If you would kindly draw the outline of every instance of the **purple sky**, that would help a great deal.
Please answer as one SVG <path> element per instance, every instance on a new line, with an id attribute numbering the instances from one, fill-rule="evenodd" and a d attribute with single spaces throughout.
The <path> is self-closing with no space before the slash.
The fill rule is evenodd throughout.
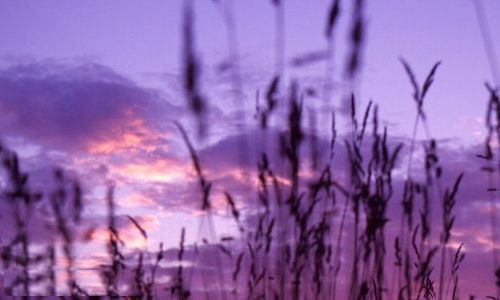
<path id="1" fill-rule="evenodd" d="M 195 1 L 194 26 L 196 55 L 201 61 L 201 92 L 208 100 L 205 139 L 197 139 L 197 122 L 188 108 L 182 82 L 182 0 L 142 2 L 100 1 L 98 5 L 92 2 L 36 1 L 0 2 L 0 140 L 21 155 L 23 169 L 31 171 L 30 185 L 47 193 L 55 184 L 49 178 L 55 165 L 66 168 L 70 177 L 82 180 L 88 205 L 85 216 L 89 227 L 97 226 L 93 240 L 103 240 L 105 232 L 100 226 L 105 214 L 103 201 L 108 183 L 115 182 L 118 214 L 135 216 L 148 232 L 149 238 L 146 242 L 126 219 L 119 222 L 132 253 L 140 248 L 155 252 L 162 240 L 167 250 L 178 245 L 181 227 L 186 227 L 187 244 L 239 233 L 224 200 L 224 191 L 233 192 L 238 207 L 250 210 L 255 199 L 257 142 L 263 142 L 254 116 L 256 92 L 260 92 L 260 104 L 264 105 L 266 88 L 276 71 L 275 38 L 275 10 L 270 1 Z M 485 136 L 484 119 L 488 97 L 484 82 L 496 85 L 489 66 L 473 2 L 465 0 L 445 1 L 403 1 L 367 2 L 364 14 L 366 27 L 361 70 L 354 84 L 343 77 L 348 51 L 348 31 L 353 10 L 349 3 L 343 3 L 333 43 L 331 103 L 326 104 L 322 99 L 327 60 L 320 60 L 299 67 L 291 63 L 294 59 L 326 51 L 325 27 L 326 13 L 332 1 L 285 1 L 285 52 L 282 89 L 294 78 L 305 88 L 317 90 L 319 94 L 304 104 L 306 111 L 317 110 L 320 125 L 328 124 L 329 111 L 336 109 L 341 130 L 347 122 L 343 97 L 354 90 L 361 108 L 370 100 L 379 105 L 380 120 L 397 142 L 406 142 L 400 165 L 405 166 L 416 111 L 410 82 L 400 62 L 401 57 L 410 63 L 420 85 L 436 61 L 442 61 L 424 104 L 430 132 L 438 141 L 440 158 L 445 171 L 444 184 L 449 185 L 460 172 L 466 171 L 455 212 L 457 217 L 452 246 L 465 241 L 466 259 L 462 267 L 462 296 L 473 294 L 483 297 L 494 293 L 489 240 L 489 207 L 487 203 L 487 179 L 475 154 L 481 153 Z M 173 121 L 183 123 L 199 154 L 207 176 L 214 184 L 212 196 L 216 237 L 207 229 L 208 217 L 201 212 L 197 180 L 186 148 Z M 500 56 L 500 4 L 493 0 L 484 0 L 482 4 L 497 56 Z M 238 56 L 237 62 L 231 57 L 225 15 L 233 7 Z M 268 143 L 283 129 L 286 105 L 278 105 L 278 114 L 271 120 Z M 95 264 L 103 252 L 84 249 L 79 254 L 83 267 Z M 231 79 L 231 63 L 237 64 L 241 73 L 241 90 L 234 91 Z M 10 219 L 1 217 L 1 242 L 8 237 Z M 243 141 L 249 142 L 246 165 L 238 154 Z M 320 144 L 328 148 L 329 129 L 319 133 Z M 42 241 L 47 232 L 37 227 L 34 233 Z M 421 126 L 416 136 L 419 141 L 426 136 Z M 399 209 L 399 199 L 394 199 L 393 212 Z M 399 225 L 398 214 L 388 228 Z M 271 154 L 277 157 L 277 147 L 269 146 Z M 395 181 L 402 184 L 402 167 Z M 345 153 L 340 142 L 337 147 L 340 156 Z M 173 265 L 165 265 L 166 279 Z M 32 223 L 42 224 L 41 216 Z M 348 166 L 339 161 L 342 171 Z"/>

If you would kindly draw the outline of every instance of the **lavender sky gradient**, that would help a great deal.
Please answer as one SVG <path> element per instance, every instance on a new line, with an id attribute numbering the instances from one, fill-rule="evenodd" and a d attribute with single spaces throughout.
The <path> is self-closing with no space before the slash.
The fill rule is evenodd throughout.
<path id="1" fill-rule="evenodd" d="M 242 85 L 238 96 L 243 104 L 234 104 L 229 72 L 220 69 L 229 61 L 229 47 L 224 16 L 229 0 L 195 1 L 195 33 L 197 54 L 202 63 L 202 92 L 209 100 L 206 139 L 197 139 L 196 121 L 188 109 L 182 88 L 182 0 L 72 2 L 68 1 L 22 1 L 0 2 L 0 140 L 21 155 L 24 169 L 32 171 L 32 186 L 47 192 L 53 183 L 48 179 L 55 165 L 67 168 L 70 177 L 81 178 L 88 202 L 87 217 L 89 226 L 99 226 L 106 211 L 100 210 L 108 182 L 115 182 L 120 215 L 134 215 L 150 235 L 146 242 L 125 219 L 121 224 L 130 248 L 156 251 L 161 240 L 167 248 L 177 247 L 181 228 L 186 227 L 188 244 L 199 242 L 211 233 L 200 230 L 209 219 L 201 213 L 195 175 L 185 147 L 172 121 L 184 123 L 198 150 L 209 178 L 214 181 L 214 220 L 218 237 L 238 233 L 223 199 L 223 192 L 227 190 L 235 194 L 240 208 L 248 207 L 250 201 L 243 197 L 255 184 L 246 180 L 245 174 L 256 175 L 255 161 L 251 159 L 243 166 L 237 154 L 239 140 L 258 140 L 257 121 L 253 118 L 256 90 L 263 92 L 275 71 L 275 11 L 270 1 L 233 1 Z M 421 84 L 434 62 L 442 62 L 424 106 L 431 133 L 439 142 L 447 183 L 462 171 L 467 172 L 458 200 L 454 246 L 465 241 L 466 259 L 462 267 L 463 297 L 471 293 L 483 297 L 494 293 L 486 187 L 487 177 L 479 170 L 481 165 L 475 155 L 481 153 L 485 135 L 484 122 L 488 93 L 483 84 L 487 81 L 496 86 L 488 62 L 473 2 L 469 0 L 439 1 L 408 1 L 388 0 L 383 2 L 368 1 L 365 13 L 367 27 L 361 71 L 355 85 L 348 84 L 343 75 L 348 48 L 347 44 L 351 7 L 347 3 L 343 6 L 334 46 L 332 103 L 325 107 L 321 100 L 306 104 L 306 108 L 343 111 L 342 96 L 354 89 L 362 107 L 371 99 L 378 104 L 382 122 L 396 139 L 407 141 L 412 131 L 415 112 L 410 83 L 399 60 L 401 56 L 410 63 Z M 289 64 L 295 58 L 325 50 L 328 45 L 324 36 L 326 13 L 331 1 L 294 1 L 285 1 L 285 80 L 298 79 L 307 86 L 321 91 L 325 70 L 325 60 L 299 67 Z M 492 0 L 483 0 L 483 6 L 497 56 L 500 56 L 500 2 Z M 84 268 L 98 261 L 103 252 L 83 250 L 79 255 Z M 0 234 L 2 241 L 8 236 L 9 217 L 0 218 Z M 104 230 L 96 229 L 94 240 L 105 240 Z M 423 130 L 419 130 L 417 139 L 424 138 Z M 47 233 L 43 231 L 36 235 L 42 239 Z M 258 152 L 250 149 L 249 156 Z"/>

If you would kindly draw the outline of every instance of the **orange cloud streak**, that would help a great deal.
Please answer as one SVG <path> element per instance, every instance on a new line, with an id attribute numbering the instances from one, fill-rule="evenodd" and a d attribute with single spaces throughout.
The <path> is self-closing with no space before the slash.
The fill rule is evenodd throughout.
<path id="1" fill-rule="evenodd" d="M 112 167 L 111 171 L 120 177 L 136 180 L 149 181 L 149 180 L 167 182 L 177 180 L 186 180 L 187 176 L 191 169 L 189 165 L 184 165 L 178 161 L 162 159 L 150 162 L 136 163 L 129 163 L 119 166 Z"/>

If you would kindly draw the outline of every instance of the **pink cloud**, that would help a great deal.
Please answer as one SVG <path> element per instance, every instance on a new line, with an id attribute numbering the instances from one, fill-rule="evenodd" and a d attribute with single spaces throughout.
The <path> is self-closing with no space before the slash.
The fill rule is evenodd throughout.
<path id="1" fill-rule="evenodd" d="M 144 134 L 154 130 L 158 135 L 158 123 L 155 119 L 162 111 L 166 117 L 170 114 L 179 114 L 181 110 L 161 99 L 157 91 L 142 88 L 108 68 L 97 64 L 63 64 L 46 61 L 13 65 L 0 71 L 0 112 L 7 117 L 0 120 L 0 128 L 7 129 L 8 135 L 18 135 L 49 148 L 67 151 L 83 151 L 87 150 L 108 153 L 119 148 L 132 146 L 142 141 Z M 117 142 L 115 146 L 110 142 Z"/>

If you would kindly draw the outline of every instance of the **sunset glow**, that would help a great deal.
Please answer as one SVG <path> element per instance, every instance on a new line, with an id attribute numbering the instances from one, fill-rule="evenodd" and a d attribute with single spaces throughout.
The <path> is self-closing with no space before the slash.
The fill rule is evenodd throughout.
<path id="1" fill-rule="evenodd" d="M 0 295 L 31 296 L 83 295 L 137 296 L 141 299 L 378 299 L 495 299 L 500 297 L 500 82 L 500 3 L 494 0 L 416 1 L 296 1 L 175 0 L 74 2 L 17 0 L 0 2 L 0 246 L 1 266 Z"/>

